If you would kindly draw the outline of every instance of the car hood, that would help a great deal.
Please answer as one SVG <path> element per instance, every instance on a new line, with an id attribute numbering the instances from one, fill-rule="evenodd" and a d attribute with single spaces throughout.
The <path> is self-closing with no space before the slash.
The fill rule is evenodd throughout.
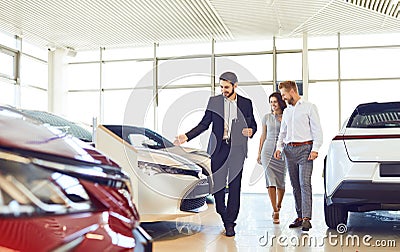
<path id="1" fill-rule="evenodd" d="M 164 152 L 168 152 L 181 156 L 194 162 L 200 165 L 211 173 L 211 163 L 209 154 L 206 152 L 198 149 L 186 147 L 176 146 L 172 147 L 163 149 Z"/>
<path id="2" fill-rule="evenodd" d="M 359 129 L 347 128 L 343 134 L 337 137 L 339 140 L 343 140 L 349 157 L 352 161 L 383 161 L 385 162 L 400 161 L 400 157 L 398 153 L 398 148 L 400 145 L 400 128 L 380 129 Z"/>
<path id="3" fill-rule="evenodd" d="M 194 162 L 186 158 L 176 154 L 172 152 L 157 150 L 150 149 L 146 148 L 137 148 L 138 152 L 138 161 L 141 161 L 151 163 L 160 164 L 172 167 L 178 167 L 184 169 L 197 170 L 201 170 L 201 168 Z"/>

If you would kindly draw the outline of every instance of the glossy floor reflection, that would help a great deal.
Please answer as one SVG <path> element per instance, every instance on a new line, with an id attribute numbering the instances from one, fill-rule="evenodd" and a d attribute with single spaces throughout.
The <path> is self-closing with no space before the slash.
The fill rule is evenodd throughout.
<path id="1" fill-rule="evenodd" d="M 350 213 L 348 225 L 342 227 L 348 231 L 343 233 L 330 229 L 324 224 L 323 195 L 313 195 L 313 218 L 311 222 L 313 227 L 309 232 L 304 232 L 299 228 L 290 230 L 288 226 L 295 218 L 293 198 L 292 194 L 286 194 L 283 203 L 280 216 L 281 224 L 272 224 L 272 209 L 266 194 L 242 194 L 242 203 L 240 213 L 238 218 L 235 237 L 227 237 L 222 234 L 224 230 L 218 214 L 215 213 L 214 205 L 210 204 L 208 210 L 202 213 L 166 222 L 144 223 L 142 225 L 154 239 L 153 250 L 157 252 L 178 251 L 213 251 L 217 252 L 292 251 L 353 251 L 397 251 L 400 247 L 400 211 L 380 211 L 364 213 Z"/>

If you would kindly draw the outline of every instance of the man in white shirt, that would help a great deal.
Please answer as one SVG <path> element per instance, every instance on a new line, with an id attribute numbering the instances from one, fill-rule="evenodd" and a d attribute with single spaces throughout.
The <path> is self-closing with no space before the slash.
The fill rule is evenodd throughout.
<path id="1" fill-rule="evenodd" d="M 302 231 L 307 231 L 312 227 L 310 222 L 312 211 L 312 197 L 311 178 L 313 167 L 313 162 L 318 156 L 318 152 L 323 142 L 323 134 L 317 109 L 315 105 L 302 99 L 298 92 L 297 84 L 293 81 L 284 81 L 279 84 L 279 89 L 283 98 L 288 105 L 283 114 L 280 131 L 278 138 L 277 147 L 274 157 L 280 159 L 283 152 L 288 170 L 295 200 L 295 205 L 297 214 L 297 218 L 288 226 L 291 228 L 302 226 Z"/>

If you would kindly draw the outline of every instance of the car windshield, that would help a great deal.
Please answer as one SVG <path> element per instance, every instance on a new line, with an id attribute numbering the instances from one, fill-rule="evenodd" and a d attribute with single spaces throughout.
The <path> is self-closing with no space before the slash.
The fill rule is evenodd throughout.
<path id="1" fill-rule="evenodd" d="M 162 149 L 172 147 L 175 145 L 167 139 L 163 137 L 157 133 L 151 130 L 142 128 L 138 128 L 134 133 L 130 134 L 129 135 L 129 141 L 134 147 L 138 148 L 143 147 L 153 149 Z"/>
<path id="2" fill-rule="evenodd" d="M 46 123 L 50 125 L 74 136 L 83 141 L 88 142 L 92 142 L 92 134 L 89 126 L 85 125 L 81 123 L 73 122 L 62 117 L 48 112 L 43 111 L 29 110 L 21 110 L 21 112 L 27 116 L 39 121 L 43 123 Z"/>
<path id="3" fill-rule="evenodd" d="M 374 103 L 362 104 L 357 107 L 350 118 L 347 127 L 354 128 L 400 128 L 400 102 L 391 102 L 389 103 Z"/>

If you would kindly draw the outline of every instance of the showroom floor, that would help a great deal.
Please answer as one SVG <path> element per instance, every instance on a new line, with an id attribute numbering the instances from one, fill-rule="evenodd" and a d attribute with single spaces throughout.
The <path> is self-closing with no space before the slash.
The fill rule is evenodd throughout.
<path id="1" fill-rule="evenodd" d="M 236 252 L 273 251 L 353 251 L 398 251 L 400 244 L 400 212 L 387 211 L 363 213 L 350 213 L 348 225 L 341 228 L 347 229 L 347 233 L 340 233 L 336 230 L 328 229 L 324 222 L 324 217 L 322 195 L 314 195 L 312 227 L 309 232 L 302 232 L 300 228 L 289 230 L 288 225 L 295 218 L 292 194 L 286 194 L 284 199 L 280 217 L 281 224 L 272 224 L 271 209 L 266 194 L 242 194 L 242 204 L 237 224 L 235 237 L 227 237 L 222 234 L 224 230 L 218 215 L 215 211 L 214 205 L 210 204 L 208 210 L 202 213 L 166 222 L 144 223 L 142 225 L 154 239 L 153 246 L 153 251 L 160 252 L 175 251 L 173 252 L 186 251 Z"/>

